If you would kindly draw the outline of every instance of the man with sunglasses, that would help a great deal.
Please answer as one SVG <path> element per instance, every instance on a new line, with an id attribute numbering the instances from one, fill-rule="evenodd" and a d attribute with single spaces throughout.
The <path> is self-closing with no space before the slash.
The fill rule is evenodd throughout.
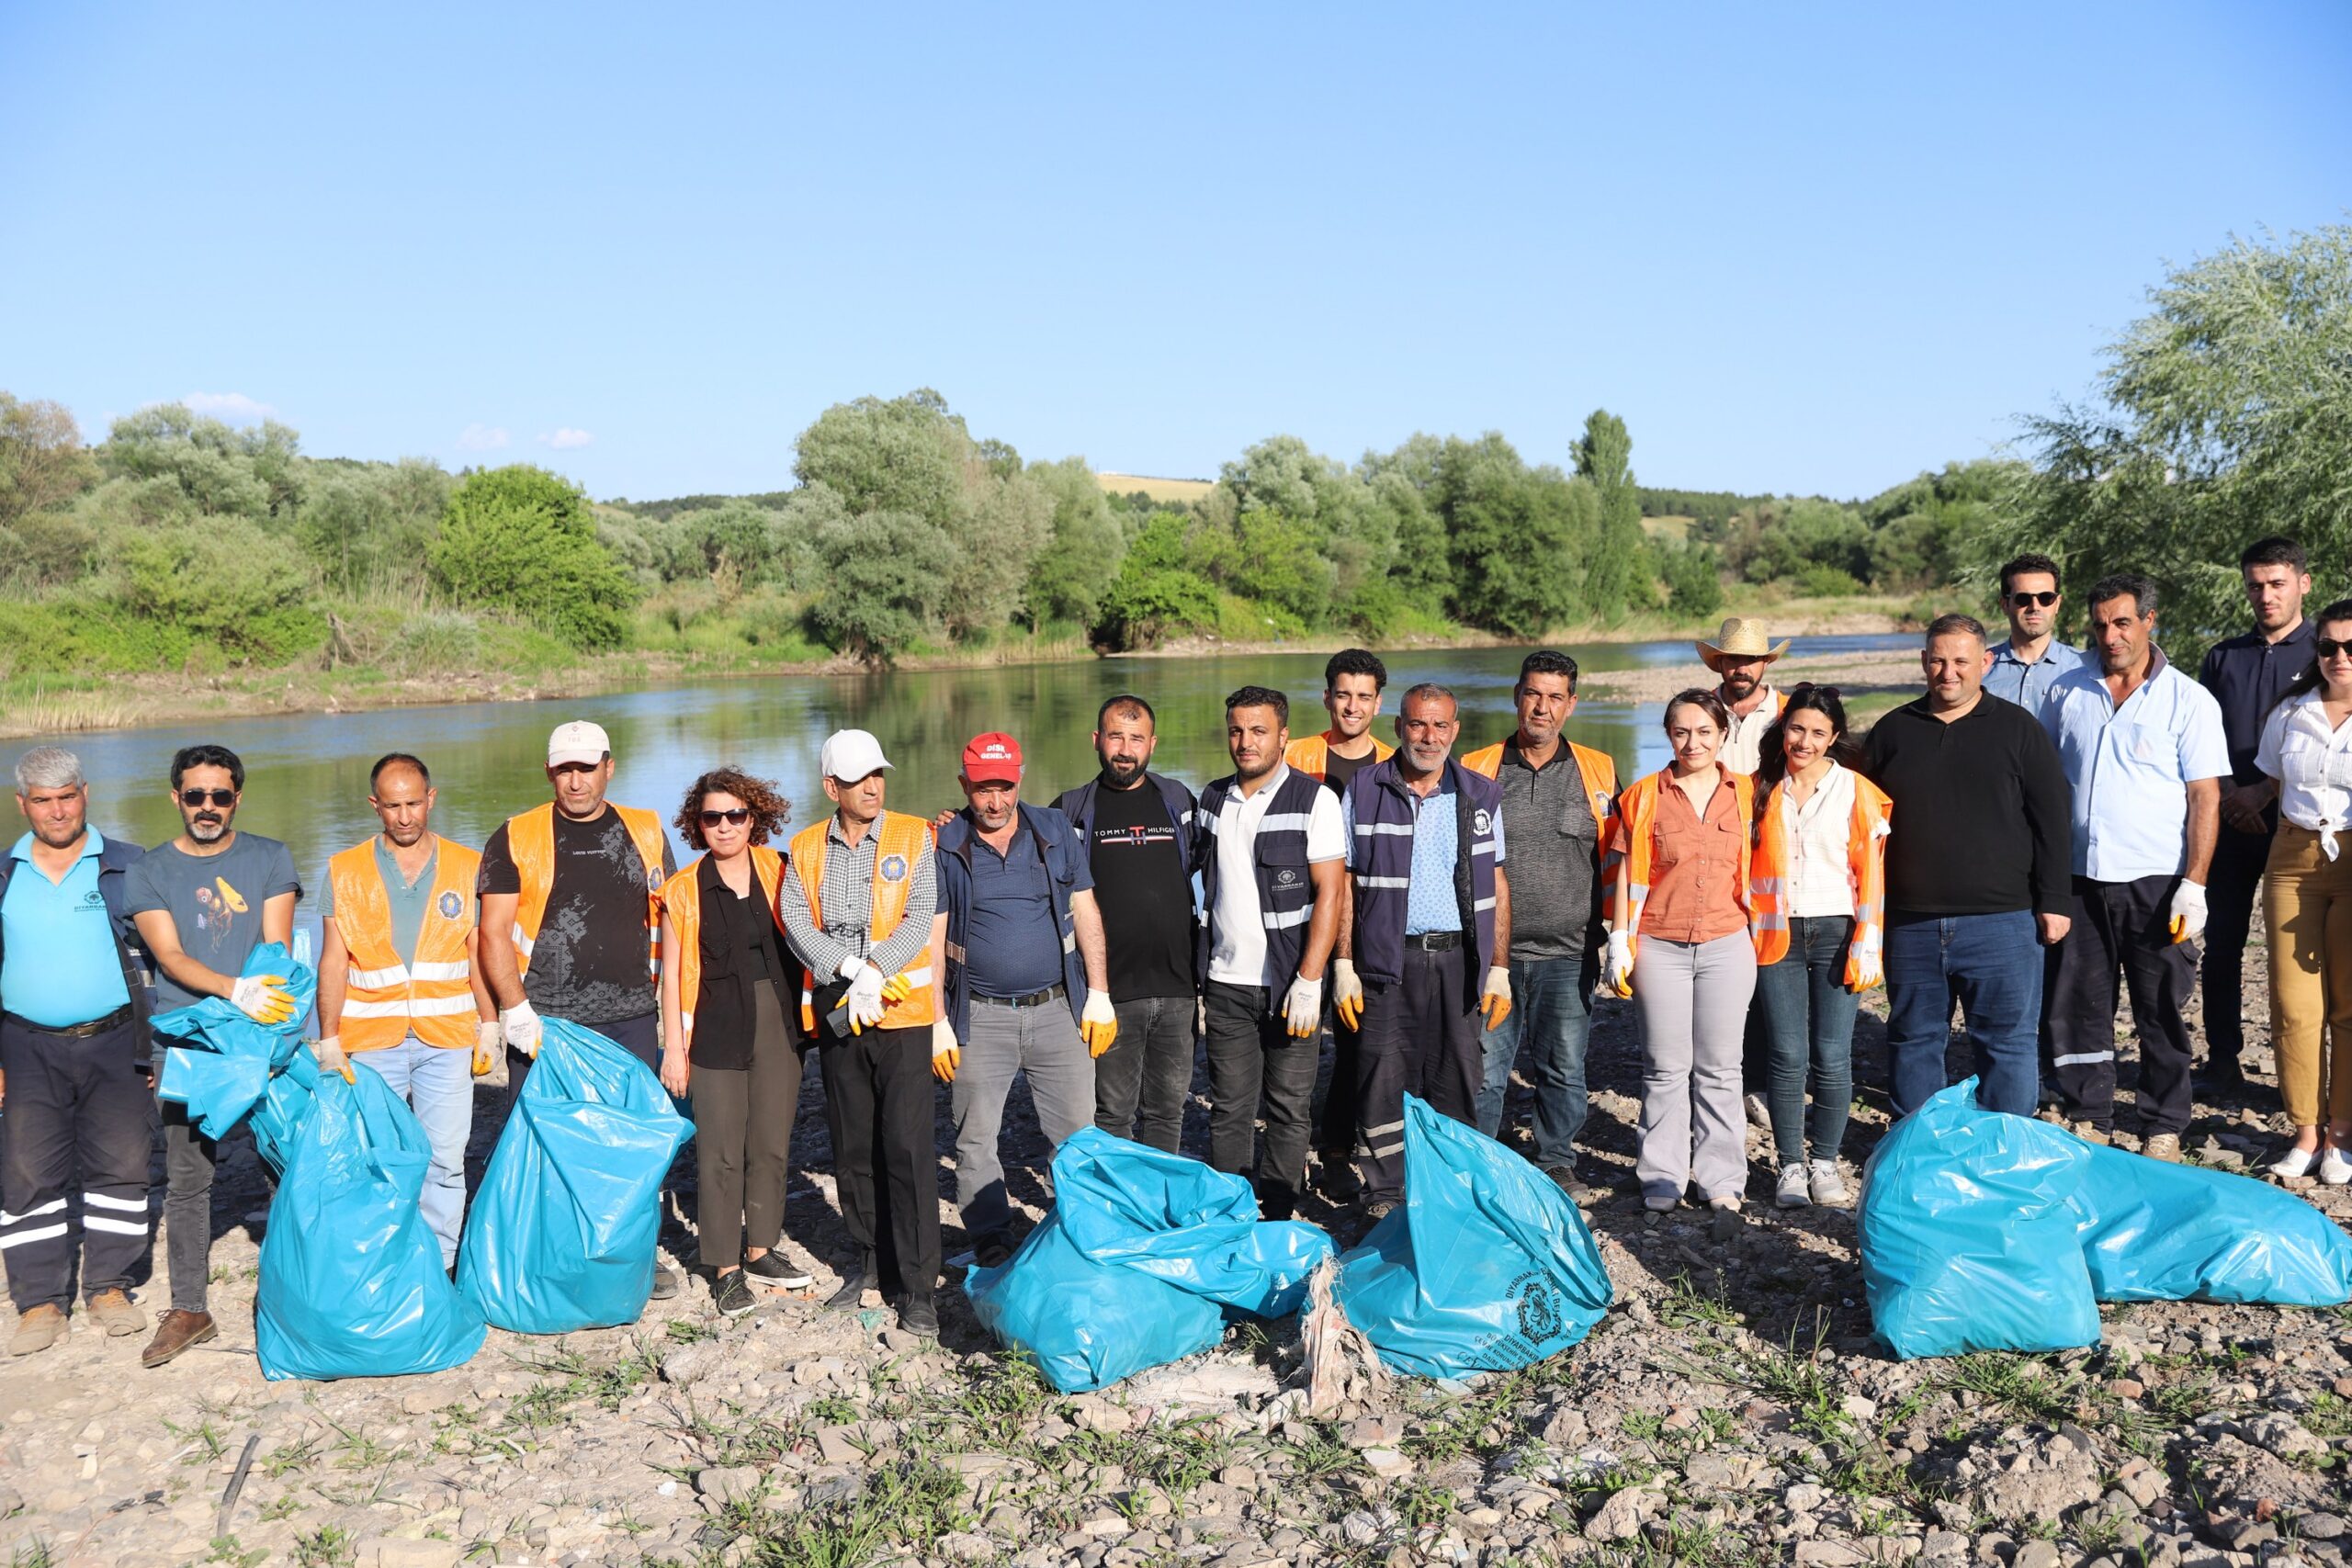
<path id="1" fill-rule="evenodd" d="M 2291 538 L 2271 536 L 2254 542 L 2239 557 L 2242 581 L 2255 624 L 2252 631 L 2219 643 L 2206 652 L 2198 680 L 2219 702 L 2233 777 L 2222 792 L 2221 822 L 2208 883 L 2209 913 L 2201 975 L 2207 1051 L 2205 1080 L 2209 1092 L 2242 1093 L 2247 1085 L 2241 1060 L 2244 1044 L 2243 952 L 2248 937 L 2255 898 L 2278 823 L 2274 784 L 2256 766 L 2256 756 L 2265 721 L 2295 676 L 2312 662 L 2315 626 L 2302 612 L 2312 583 L 2303 547 Z"/>
<path id="2" fill-rule="evenodd" d="M 2045 554 L 2029 553 L 2014 558 L 2000 570 L 2001 605 L 2010 628 L 2009 638 L 1991 649 L 1992 663 L 1982 682 L 1982 690 L 2038 715 L 2052 686 L 2063 676 L 2088 663 L 2087 655 L 2056 637 L 2061 604 L 2058 564 Z"/>
<path id="3" fill-rule="evenodd" d="M 180 749 L 170 768 L 171 793 L 184 832 L 134 862 L 125 878 L 125 905 L 156 964 L 157 1010 L 192 1006 L 207 997 L 223 997 L 259 1023 L 284 1023 L 295 1008 L 280 976 L 242 976 L 247 959 L 259 944 L 291 942 L 294 909 L 302 890 L 286 844 L 233 828 L 246 772 L 237 754 L 215 744 Z M 172 1304 L 141 1356 L 142 1366 L 156 1367 L 218 1334 L 208 1306 L 212 1183 L 218 1146 L 189 1122 L 184 1105 L 162 1103 L 167 1179 L 163 1215 Z"/>

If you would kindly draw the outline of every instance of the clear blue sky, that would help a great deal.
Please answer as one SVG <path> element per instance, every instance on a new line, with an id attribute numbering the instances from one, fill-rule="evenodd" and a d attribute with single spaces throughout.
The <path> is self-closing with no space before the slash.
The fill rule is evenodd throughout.
<path id="1" fill-rule="evenodd" d="M 1347 459 L 1414 433 L 1502 431 L 1532 459 L 1560 461 L 1592 407 L 1625 416 L 1645 483 L 1858 495 L 2007 439 L 2017 414 L 2086 390 L 2108 343 L 2163 272 L 2246 232 L 2344 221 L 2352 202 L 2352 5 L 1712 5 L 1494 7 L 1082 6 L 96 6 L 0 5 L 0 131 L 10 156 L 0 224 L 0 389 L 64 401 L 96 439 L 107 416 L 187 394 L 277 412 L 315 455 L 548 463 L 605 498 L 786 486 L 794 435 L 831 401 L 934 386 L 981 435 L 1123 471 L 1204 477 L 1254 439 L 1287 431 Z"/>

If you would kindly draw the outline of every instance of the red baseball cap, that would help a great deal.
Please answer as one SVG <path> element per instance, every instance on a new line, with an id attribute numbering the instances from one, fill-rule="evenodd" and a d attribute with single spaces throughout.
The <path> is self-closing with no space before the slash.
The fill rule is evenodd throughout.
<path id="1" fill-rule="evenodd" d="M 1023 766 L 1023 751 L 1017 740 L 1002 732 L 986 732 L 974 737 L 962 753 L 962 772 L 965 778 L 975 783 L 997 780 L 1018 780 Z"/>

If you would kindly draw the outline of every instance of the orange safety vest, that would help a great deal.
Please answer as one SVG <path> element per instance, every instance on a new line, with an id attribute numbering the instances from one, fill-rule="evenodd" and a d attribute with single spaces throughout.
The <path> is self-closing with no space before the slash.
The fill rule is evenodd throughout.
<path id="1" fill-rule="evenodd" d="M 924 848 L 934 840 L 934 830 L 927 819 L 888 810 L 869 830 L 878 833 L 868 931 L 870 942 L 885 942 L 900 923 L 911 891 L 911 872 Z M 929 1027 L 938 1017 L 934 979 L 927 943 L 899 976 L 911 989 L 904 1001 L 888 1002 L 880 1028 Z M 822 929 L 820 888 L 824 876 L 828 829 L 832 818 L 824 818 L 795 835 L 788 843 L 789 859 L 797 865 L 812 921 Z M 813 1035 L 817 1028 L 813 1004 L 818 977 L 804 967 L 801 1005 L 804 1031 Z"/>
<path id="2" fill-rule="evenodd" d="M 1329 758 L 1333 734 L 1328 730 L 1320 734 L 1294 740 L 1286 747 L 1283 760 L 1289 767 L 1319 780 L 1327 777 Z M 1394 753 L 1394 748 L 1373 738 L 1373 763 L 1387 760 Z"/>
<path id="3" fill-rule="evenodd" d="M 1618 851 L 1629 866 L 1630 909 L 1619 904 L 1613 910 L 1613 930 L 1625 934 L 1637 948 L 1639 919 L 1649 896 L 1655 823 L 1660 790 L 1670 786 L 1667 769 L 1630 784 L 1618 802 L 1617 832 Z M 1734 807 L 1744 823 L 1752 818 L 1753 777 L 1726 768 L 1722 770 L 1725 784 L 1733 792 Z M 1736 895 L 1741 909 L 1754 919 L 1749 888 L 1751 871 L 1751 837 L 1746 831 L 1739 835 L 1740 847 Z"/>
<path id="4" fill-rule="evenodd" d="M 329 874 L 334 903 L 334 921 L 349 955 L 346 996 L 337 1030 L 345 1051 L 356 1053 L 397 1046 L 413 1032 L 424 1044 L 444 1049 L 470 1049 L 475 1043 L 479 1009 L 471 988 L 467 941 L 477 924 L 475 905 L 480 853 L 436 835 L 433 883 L 412 962 L 401 963 L 391 937 L 390 901 L 372 838 L 331 858 Z"/>
<path id="5" fill-rule="evenodd" d="M 679 971 L 679 1002 L 684 1040 L 690 1045 L 700 976 L 699 926 L 702 902 L 696 878 L 705 855 L 676 874 L 661 889 L 661 901 L 677 936 L 678 948 L 673 958 Z M 783 864 L 780 852 L 764 845 L 752 845 L 749 850 L 757 884 L 763 894 L 766 910 L 780 934 L 785 931 L 780 912 Z"/>
<path id="6" fill-rule="evenodd" d="M 1844 986 L 1858 992 L 1864 956 L 1875 958 L 1883 952 L 1884 912 L 1883 840 L 1890 831 L 1891 800 L 1871 781 L 1854 774 L 1855 799 L 1848 834 L 1849 868 L 1855 906 L 1855 926 L 1844 974 Z M 1784 781 L 1772 786 L 1757 822 L 1749 883 L 1754 937 L 1758 964 L 1779 962 L 1790 947 L 1788 899 L 1792 858 L 1782 806 Z"/>
<path id="7" fill-rule="evenodd" d="M 1613 844 L 1617 785 L 1614 761 L 1609 754 L 1571 742 L 1566 742 L 1579 772 L 1597 829 L 1596 851 L 1603 888 L 1612 885 L 1618 848 Z M 1492 779 L 1498 779 L 1506 742 L 1498 742 L 1460 758 L 1462 767 Z"/>
<path id="8" fill-rule="evenodd" d="M 554 807 L 551 801 L 511 818 L 507 824 L 509 850 L 519 871 L 521 888 L 512 935 L 517 955 L 518 973 L 526 974 L 551 892 L 554 874 Z M 656 812 L 607 803 L 624 822 L 646 868 L 649 975 L 658 976 L 660 954 L 659 931 L 664 839 L 662 827 Z"/>

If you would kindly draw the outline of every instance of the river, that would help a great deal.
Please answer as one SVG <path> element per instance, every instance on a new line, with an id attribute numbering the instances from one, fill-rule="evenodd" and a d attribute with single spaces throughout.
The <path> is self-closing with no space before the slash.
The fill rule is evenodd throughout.
<path id="1" fill-rule="evenodd" d="M 93 818 L 103 832 L 153 845 L 179 830 L 167 777 L 174 750 L 201 740 L 237 750 L 249 771 L 239 826 L 288 841 L 307 887 L 314 887 L 328 856 L 376 829 L 366 802 L 368 768 L 385 751 L 408 750 L 426 759 L 439 792 L 434 827 L 452 839 L 479 846 L 506 816 L 548 797 L 543 765 L 548 730 L 572 716 L 595 719 L 612 735 L 616 763 L 611 798 L 674 815 L 684 789 L 702 769 L 726 761 L 780 780 L 802 824 L 827 808 L 818 780 L 818 753 L 826 733 L 846 725 L 872 729 L 893 761 L 889 805 L 926 813 L 961 802 L 956 780 L 961 747 L 974 732 L 1001 728 L 1019 738 L 1028 756 L 1025 797 L 1042 803 L 1095 772 L 1089 737 L 1099 702 L 1114 692 L 1135 691 L 1159 711 L 1157 768 L 1196 787 L 1229 769 L 1223 745 L 1223 695 L 1245 682 L 1275 686 L 1291 696 L 1294 736 L 1321 730 L 1321 654 L 1182 659 L 1129 659 L 916 673 L 742 679 L 585 698 L 398 708 L 351 714 L 209 720 L 200 725 L 65 735 L 94 784 Z M 1499 647 L 1391 654 L 1389 697 L 1418 681 L 1444 682 L 1461 696 L 1463 751 L 1503 737 L 1512 726 L 1510 689 L 1524 649 Z M 1570 738 L 1614 754 L 1622 770 L 1662 766 L 1666 756 L 1656 704 L 1611 703 L 1596 695 L 1581 703 L 1569 726 Z M 1688 665 L 1695 684 L 1703 675 L 1688 640 L 1585 645 L 1574 650 L 1585 671 Z M 1792 656 L 1858 653 L 1916 646 L 1914 637 L 1846 636 L 1796 639 Z M 30 740 L 5 752 L 11 763 Z"/>

